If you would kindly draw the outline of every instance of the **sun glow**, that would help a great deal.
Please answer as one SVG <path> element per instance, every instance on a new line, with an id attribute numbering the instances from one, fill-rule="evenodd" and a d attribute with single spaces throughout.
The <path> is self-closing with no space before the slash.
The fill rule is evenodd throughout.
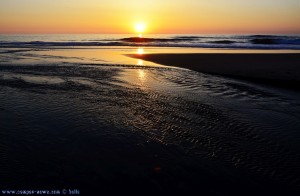
<path id="1" fill-rule="evenodd" d="M 136 22 L 135 27 L 136 32 L 141 33 L 143 33 L 145 31 L 146 27 L 145 23 L 137 23 Z"/>
<path id="2" fill-rule="evenodd" d="M 139 59 L 137 63 L 137 65 L 142 66 L 143 64 L 143 60 L 141 60 Z M 140 75 L 141 75 L 141 74 L 140 73 Z"/>
<path id="3" fill-rule="evenodd" d="M 141 55 L 144 54 L 144 49 L 142 48 L 138 48 L 137 50 L 137 54 Z"/>
<path id="4" fill-rule="evenodd" d="M 140 23 L 136 23 L 135 26 L 135 30 L 139 35 L 139 37 L 142 37 L 142 33 L 144 33 L 146 28 L 146 24 L 142 22 L 138 22 Z"/>

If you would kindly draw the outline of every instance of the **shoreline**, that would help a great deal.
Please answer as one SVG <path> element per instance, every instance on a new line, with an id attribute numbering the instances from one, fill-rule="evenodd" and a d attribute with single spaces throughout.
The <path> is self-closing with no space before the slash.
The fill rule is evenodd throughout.
<path id="1" fill-rule="evenodd" d="M 211 74 L 232 77 L 240 79 L 250 80 L 254 82 L 265 83 L 278 86 L 300 90 L 300 54 L 296 53 L 262 54 L 251 54 L 213 53 L 167 53 L 161 54 L 129 54 L 126 56 L 168 66 L 172 66 L 189 69 L 194 71 Z"/>

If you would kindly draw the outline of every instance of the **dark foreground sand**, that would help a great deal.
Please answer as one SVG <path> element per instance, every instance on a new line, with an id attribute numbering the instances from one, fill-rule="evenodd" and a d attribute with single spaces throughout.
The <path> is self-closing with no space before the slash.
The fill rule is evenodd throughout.
<path id="1" fill-rule="evenodd" d="M 220 78 L 177 69 L 167 69 L 159 67 L 105 64 L 85 64 L 43 63 L 34 65 L 30 63 L 7 65 L 3 63 L 0 68 L 0 189 L 17 190 L 79 190 L 81 195 L 184 195 L 223 196 L 240 195 L 244 196 L 263 195 L 300 195 L 299 165 L 300 149 L 300 92 L 282 91 L 271 88 L 264 88 L 241 81 L 228 78 Z M 40 55 L 36 57 L 46 60 L 49 56 Z M 18 54 L 10 57 L 15 59 Z"/>
<path id="2" fill-rule="evenodd" d="M 141 55 L 135 54 L 128 56 L 170 66 L 176 66 L 189 69 L 200 72 L 237 77 L 245 79 L 249 79 L 260 82 L 265 82 L 292 88 L 299 88 L 300 80 L 300 54 L 217 54 L 211 53 L 209 54 L 195 53 L 193 54 L 145 54 Z"/>

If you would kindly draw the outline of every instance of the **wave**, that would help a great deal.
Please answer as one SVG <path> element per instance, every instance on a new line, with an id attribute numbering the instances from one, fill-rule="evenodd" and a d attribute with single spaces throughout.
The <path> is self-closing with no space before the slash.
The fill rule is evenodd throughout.
<path id="1" fill-rule="evenodd" d="M 295 39 L 287 38 L 283 39 L 281 38 L 265 38 L 261 37 L 261 38 L 252 39 L 251 42 L 254 44 L 271 45 L 269 44 L 273 45 L 277 45 L 275 44 L 280 45 L 281 43 L 281 45 L 285 44 L 286 45 L 300 45 L 300 40 L 299 38 Z"/>
<path id="2" fill-rule="evenodd" d="M 131 42 L 179 42 L 184 41 L 182 42 L 188 41 L 192 41 L 200 39 L 200 37 L 194 36 L 176 36 L 178 37 L 168 38 L 150 38 L 138 37 L 134 37 L 124 38 L 120 39 L 120 41 Z"/>
<path id="3" fill-rule="evenodd" d="M 66 41 L 57 40 L 49 41 L 37 40 L 25 41 L 21 40 L 15 41 L 11 41 L 0 37 L 0 48 L 14 48 L 59 47 L 86 47 L 109 46 L 134 46 L 145 47 L 149 46 L 156 47 L 185 47 L 208 48 L 225 48 L 248 49 L 295 49 L 300 50 L 300 36 L 289 36 L 267 35 L 232 35 L 204 36 L 192 36 L 188 35 L 186 36 L 143 37 L 129 37 L 105 39 L 70 39 Z"/>

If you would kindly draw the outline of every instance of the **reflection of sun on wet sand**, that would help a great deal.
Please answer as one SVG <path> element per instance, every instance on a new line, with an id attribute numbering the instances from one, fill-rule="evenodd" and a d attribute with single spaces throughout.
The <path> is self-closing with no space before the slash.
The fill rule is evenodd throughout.
<path id="1" fill-rule="evenodd" d="M 165 65 L 182 67 L 196 71 L 215 74 L 245 78 L 260 81 L 271 82 L 275 84 L 288 85 L 291 87 L 296 87 L 300 82 L 300 54 L 212 54 L 214 53 L 206 54 L 200 54 L 142 54 L 144 55 L 136 54 L 130 54 L 128 56 Z"/>

